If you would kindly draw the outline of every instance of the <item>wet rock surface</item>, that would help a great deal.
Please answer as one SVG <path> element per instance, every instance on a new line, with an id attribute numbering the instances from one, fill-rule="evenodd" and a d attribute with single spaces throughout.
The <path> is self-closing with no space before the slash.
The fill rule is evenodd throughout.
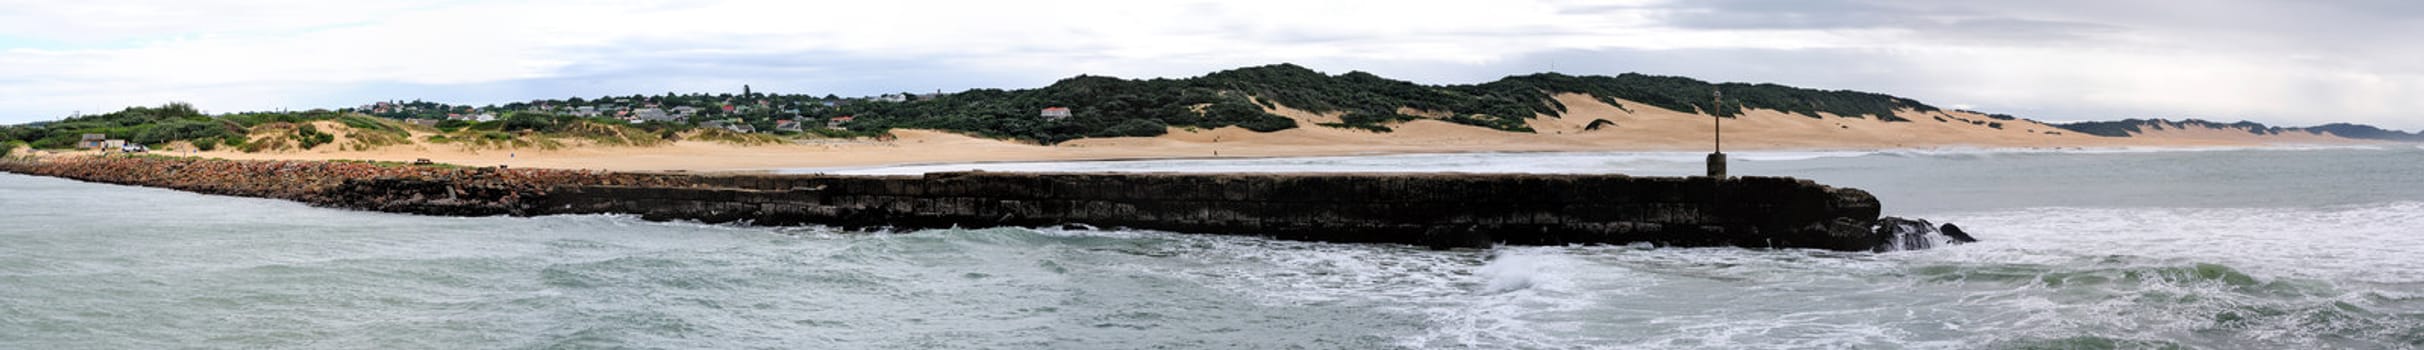
<path id="1" fill-rule="evenodd" d="M 1194 233 L 1250 235 L 1292 240 L 1412 244 L 1438 248 L 1531 245 L 1650 243 L 1665 246 L 1724 246 L 1867 251 L 1897 243 L 1898 231 L 1881 230 L 1878 200 L 1864 191 L 1781 177 L 1689 178 L 1610 175 L 1334 173 L 1286 174 L 938 173 L 916 176 L 739 175 L 667 175 L 536 169 L 451 168 L 342 162 L 242 161 L 138 157 L 0 162 L 0 171 L 226 195 L 288 199 L 325 207 L 452 216 L 630 213 L 649 219 L 768 225 L 820 224 L 854 228 L 880 227 L 915 228 L 1084 225 Z"/>
<path id="2" fill-rule="evenodd" d="M 1893 251 L 1922 250 L 1942 246 L 1978 242 L 1950 222 L 1938 227 L 1926 220 L 1895 217 L 1885 217 L 1878 220 L 1873 228 L 1874 235 L 1886 237 L 1886 242 L 1877 246 L 1873 250 L 1878 252 Z"/>

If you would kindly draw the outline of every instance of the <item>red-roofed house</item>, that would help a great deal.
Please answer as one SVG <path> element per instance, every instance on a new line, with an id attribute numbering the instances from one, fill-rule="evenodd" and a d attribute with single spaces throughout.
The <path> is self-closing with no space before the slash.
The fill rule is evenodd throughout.
<path id="1" fill-rule="evenodd" d="M 837 116 L 828 120 L 827 128 L 837 130 L 848 130 L 842 125 L 855 120 L 855 116 Z"/>

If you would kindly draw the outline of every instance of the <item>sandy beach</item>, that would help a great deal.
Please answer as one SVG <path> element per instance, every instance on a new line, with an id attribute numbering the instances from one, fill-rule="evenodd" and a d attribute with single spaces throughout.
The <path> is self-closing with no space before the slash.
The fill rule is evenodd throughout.
<path id="1" fill-rule="evenodd" d="M 1013 140 L 997 140 L 931 130 L 894 130 L 894 140 L 804 140 L 788 144 L 745 146 L 712 142 L 687 141 L 658 146 L 576 146 L 553 149 L 470 149 L 456 145 L 425 143 L 415 134 L 415 143 L 352 151 L 326 146 L 306 151 L 245 153 L 224 148 L 208 152 L 171 148 L 156 153 L 234 159 L 320 160 L 341 159 L 409 162 L 420 159 L 457 165 L 629 171 L 682 171 L 715 172 L 936 163 L 1233 157 L 1273 157 L 1472 152 L 1707 151 L 1713 126 L 1708 116 L 1619 100 L 1614 106 L 1586 95 L 1566 94 L 1555 97 L 1569 109 L 1561 115 L 1539 115 L 1528 122 L 1538 133 L 1513 133 L 1426 119 L 1394 125 L 1391 133 L 1313 126 L 1263 133 L 1232 127 L 1212 129 L 1173 128 L 1163 136 L 1082 139 L 1049 146 Z M 1725 148 L 1730 151 L 1791 150 L 1866 150 L 1970 148 L 2026 149 L 2154 147 L 2220 147 L 2292 144 L 2361 144 L 2369 141 L 2310 134 L 2257 135 L 2237 129 L 2163 129 L 2127 138 L 2104 137 L 2074 133 L 2029 120 L 1997 120 L 1975 113 L 1902 111 L 1897 115 L 1909 123 L 1826 115 L 1816 118 L 1770 110 L 1749 110 L 1745 115 L 1724 121 Z M 1298 120 L 1302 126 L 1334 120 L 1338 117 L 1282 107 L 1269 111 Z M 337 131 L 340 145 L 346 142 L 341 125 L 326 123 L 320 127 Z M 1612 123 L 1593 131 L 1587 127 L 1600 119 Z"/>

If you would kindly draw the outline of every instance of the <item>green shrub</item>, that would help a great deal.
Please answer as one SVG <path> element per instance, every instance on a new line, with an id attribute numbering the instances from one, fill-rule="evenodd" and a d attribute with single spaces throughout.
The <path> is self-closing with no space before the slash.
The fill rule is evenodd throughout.
<path id="1" fill-rule="evenodd" d="M 303 124 L 296 129 L 295 137 L 299 145 L 300 149 L 307 150 L 312 149 L 320 145 L 330 143 L 334 141 L 334 135 L 319 131 L 314 125 L 308 124 Z"/>

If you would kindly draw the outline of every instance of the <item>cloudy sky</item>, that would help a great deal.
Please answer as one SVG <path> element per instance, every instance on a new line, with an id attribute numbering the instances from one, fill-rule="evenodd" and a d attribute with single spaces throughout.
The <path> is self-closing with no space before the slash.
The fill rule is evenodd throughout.
<path id="1" fill-rule="evenodd" d="M 1425 83 L 1474 83 L 1509 75 L 1553 70 L 1570 74 L 1644 73 L 1889 93 L 1928 102 L 2054 121 L 2151 117 L 2191 117 L 2300 125 L 2348 120 L 2410 130 L 2424 127 L 2424 43 L 2424 2 L 2404 0 L 2288 1 L 2217 0 L 2147 1 L 1722 0 L 1658 1 L 1507 0 L 1444 2 L 1279 0 L 1093 1 L 439 1 L 0 0 L 0 93 L 0 123 L 18 123 L 181 100 L 215 112 L 349 106 L 377 100 L 411 99 L 480 104 L 559 97 L 755 90 L 857 96 L 889 92 L 1038 87 L 1067 76 L 1184 77 L 1239 66 L 1292 62 L 1335 74 L 1358 70 Z"/>

